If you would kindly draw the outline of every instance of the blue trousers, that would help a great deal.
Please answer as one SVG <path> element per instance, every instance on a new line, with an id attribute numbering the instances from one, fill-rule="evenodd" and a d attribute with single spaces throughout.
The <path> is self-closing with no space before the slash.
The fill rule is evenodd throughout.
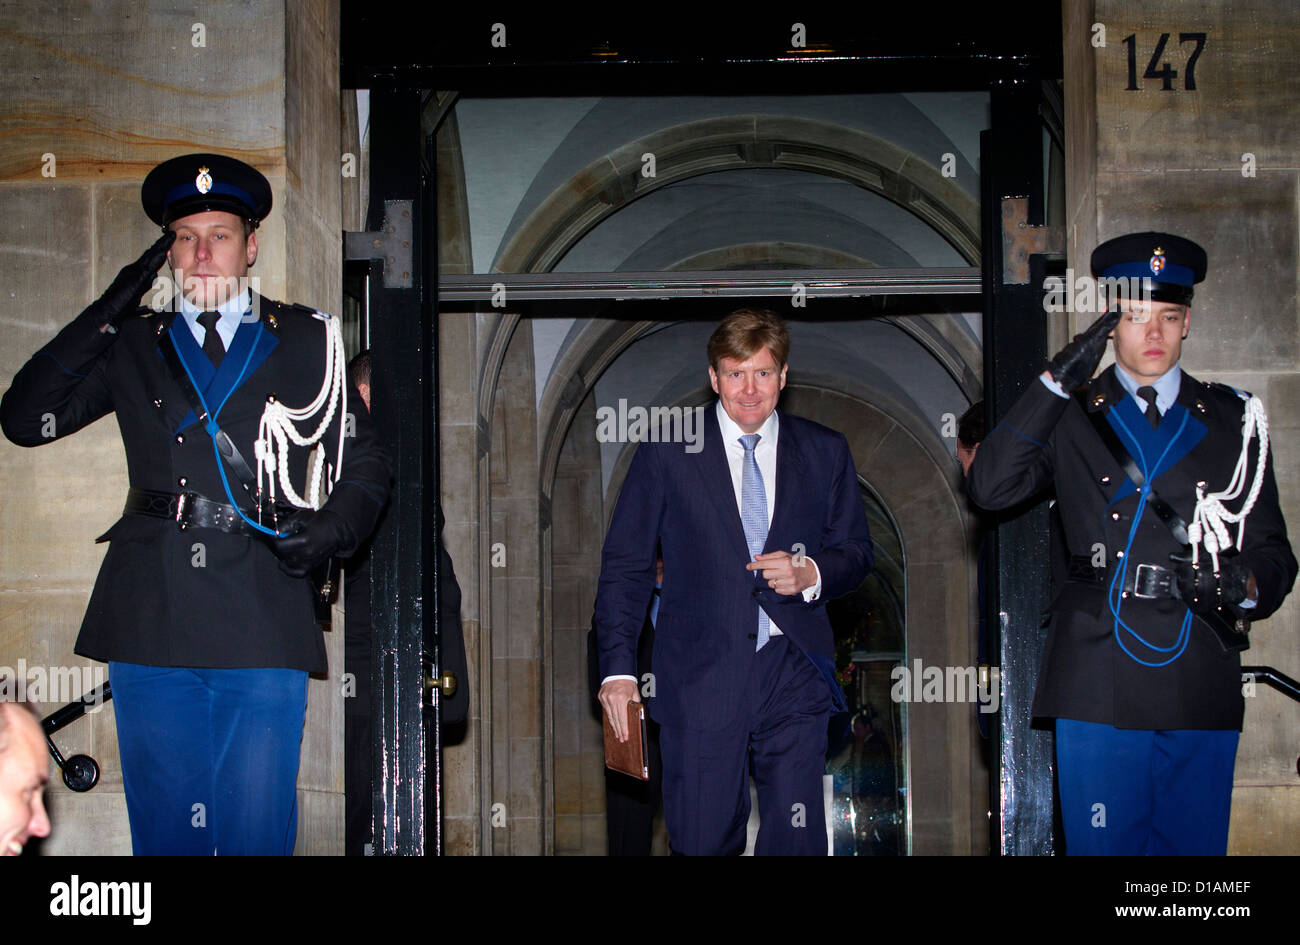
<path id="1" fill-rule="evenodd" d="M 134 854 L 139 855 L 291 855 L 297 828 L 296 784 L 306 705 L 307 673 L 288 669 L 192 669 L 109 662 L 109 673 Z"/>
<path id="2" fill-rule="evenodd" d="M 1238 733 L 1234 730 L 1127 730 L 1090 722 L 1057 719 L 1056 746 L 1060 797 L 1068 855 L 1225 855 Z"/>
<path id="3" fill-rule="evenodd" d="M 664 812 L 672 852 L 689 855 L 730 855 L 744 852 L 750 805 L 748 779 L 751 767 L 758 794 L 760 825 L 755 851 L 757 855 L 827 855 L 823 794 L 827 727 L 832 701 L 827 684 L 807 657 L 783 635 L 778 635 L 755 654 L 744 700 L 732 725 L 718 732 L 694 732 L 680 727 L 660 726 Z"/>

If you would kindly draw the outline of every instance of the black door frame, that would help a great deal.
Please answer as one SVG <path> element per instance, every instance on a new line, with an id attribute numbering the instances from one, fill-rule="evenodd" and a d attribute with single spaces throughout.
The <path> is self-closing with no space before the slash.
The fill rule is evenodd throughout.
<path id="1" fill-rule="evenodd" d="M 441 853 L 441 768 L 436 723 L 430 752 L 425 740 L 421 640 L 437 640 L 437 585 L 432 498 L 439 496 L 436 302 L 438 283 L 433 135 L 420 122 L 432 89 L 453 89 L 472 95 L 555 95 L 830 94 L 972 89 L 991 93 L 992 126 L 982 143 L 985 400 L 994 421 L 1037 374 L 1047 355 L 1040 287 L 1007 274 L 1002 255 L 1004 199 L 1027 199 L 1027 226 L 1043 225 L 1042 81 L 1063 76 L 1060 9 L 1054 4 L 1013 4 L 987 23 L 978 13 L 951 15 L 939 22 L 920 13 L 875 14 L 847 23 L 809 23 L 806 47 L 795 44 L 789 22 L 749 16 L 720 30 L 640 23 L 611 27 L 546 19 L 500 23 L 463 13 L 393 17 L 373 4 L 343 3 L 341 23 L 343 87 L 370 89 L 371 186 L 368 231 L 383 228 L 385 208 L 408 200 L 413 218 L 410 287 L 377 288 L 372 278 L 371 335 L 375 358 L 373 385 L 376 416 L 394 458 L 395 487 L 388 514 L 373 546 L 372 587 L 376 680 L 375 852 L 385 854 Z M 1041 643 L 1038 617 L 1047 591 L 1045 509 L 999 521 L 991 605 L 1000 636 L 1003 735 L 993 791 L 995 849 L 1006 854 L 1052 851 L 1050 738 L 1033 730 L 1023 738 Z M 420 411 L 397 410 L 416 402 Z"/>

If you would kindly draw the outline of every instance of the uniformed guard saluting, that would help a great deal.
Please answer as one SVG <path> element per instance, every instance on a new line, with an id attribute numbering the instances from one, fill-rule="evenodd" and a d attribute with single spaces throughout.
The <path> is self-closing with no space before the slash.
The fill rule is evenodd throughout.
<path id="1" fill-rule="evenodd" d="M 1092 274 L 1121 289 L 1108 312 L 1058 354 L 983 442 L 975 459 L 968 488 L 974 501 L 989 509 L 1007 508 L 1054 485 L 1070 556 L 1069 581 L 1055 600 L 1034 703 L 1034 716 L 1056 718 L 1056 751 L 1068 854 L 1224 854 L 1226 848 L 1235 755 L 1244 712 L 1239 653 L 1248 643 L 1248 621 L 1266 618 L 1278 608 L 1294 583 L 1297 567 L 1286 533 L 1267 447 L 1267 421 L 1258 399 L 1224 385 L 1199 381 L 1179 369 L 1182 343 L 1189 333 L 1193 285 L 1205 279 L 1208 259 L 1200 245 L 1175 235 L 1147 232 L 1112 239 L 1095 249 Z M 1090 381 L 1113 332 L 1115 364 Z"/>
<path id="2" fill-rule="evenodd" d="M 164 235 L 19 371 L 0 405 L 2 432 L 17 445 L 40 446 L 115 411 L 126 452 L 130 486 L 122 517 L 98 540 L 110 542 L 75 647 L 78 654 L 108 662 L 133 848 L 136 854 L 289 854 L 296 837 L 296 784 L 309 672 L 325 673 L 326 658 L 307 573 L 336 554 L 348 554 L 370 533 L 389 492 L 389 465 L 366 411 L 348 407 L 341 337 L 333 320 L 310 309 L 273 302 L 252 291 L 247 277 L 258 256 L 257 225 L 271 210 L 272 192 L 266 177 L 240 160 L 197 153 L 168 160 L 149 173 L 141 190 L 145 210 Z M 172 312 L 145 317 L 139 303 L 166 257 L 180 291 Z M 323 443 L 328 461 L 300 493 L 289 472 L 300 476 L 314 443 Z"/>

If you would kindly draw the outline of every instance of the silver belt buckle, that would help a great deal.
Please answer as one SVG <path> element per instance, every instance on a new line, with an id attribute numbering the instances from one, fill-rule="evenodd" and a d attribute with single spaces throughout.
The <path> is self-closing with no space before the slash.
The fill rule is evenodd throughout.
<path id="1" fill-rule="evenodd" d="M 1142 563 L 1138 565 L 1136 572 L 1133 592 L 1135 597 L 1145 599 L 1155 599 L 1160 595 L 1154 594 L 1145 594 L 1141 592 L 1142 580 L 1142 572 L 1144 568 L 1152 572 L 1158 571 L 1159 567 L 1153 564 L 1147 563 Z M 1158 576 L 1153 578 L 1152 582 L 1152 586 L 1157 586 Z"/>
<path id="2" fill-rule="evenodd" d="M 190 523 L 195 493 L 187 492 L 178 494 L 175 518 L 179 530 L 184 531 Z"/>

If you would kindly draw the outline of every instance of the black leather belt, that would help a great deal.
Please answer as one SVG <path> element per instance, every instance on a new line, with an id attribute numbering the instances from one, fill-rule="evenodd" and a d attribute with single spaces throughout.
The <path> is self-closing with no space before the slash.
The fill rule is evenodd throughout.
<path id="1" fill-rule="evenodd" d="M 233 506 L 213 501 L 193 492 L 179 494 L 160 492 L 131 487 L 128 492 L 123 514 L 162 518 L 175 521 L 180 531 L 190 527 L 213 529 L 228 533 L 263 537 L 247 525 Z M 282 518 L 295 510 L 288 507 L 276 506 L 275 517 Z M 273 520 L 265 521 L 266 527 L 273 527 Z"/>
<path id="2" fill-rule="evenodd" d="M 1128 572 L 1122 591 L 1138 599 L 1176 599 L 1180 597 L 1176 570 L 1149 563 L 1140 563 Z M 1068 580 L 1089 583 L 1104 583 L 1108 581 L 1110 572 L 1107 568 L 1094 567 L 1089 556 L 1072 555 L 1069 562 Z"/>

